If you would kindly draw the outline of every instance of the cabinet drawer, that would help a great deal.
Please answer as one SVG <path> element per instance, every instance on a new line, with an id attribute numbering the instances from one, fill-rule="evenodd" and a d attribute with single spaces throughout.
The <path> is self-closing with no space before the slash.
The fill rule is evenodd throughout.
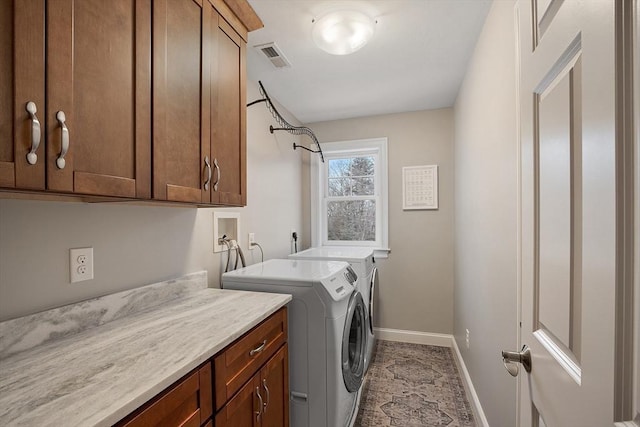
<path id="1" fill-rule="evenodd" d="M 228 399 L 236 393 L 287 340 L 287 315 L 286 308 L 282 308 L 227 348 L 214 359 L 215 370 L 216 410 L 220 409 Z"/>
<path id="2" fill-rule="evenodd" d="M 180 380 L 160 395 L 120 422 L 115 425 L 119 427 L 145 427 L 155 425 L 194 427 L 201 426 L 212 414 L 212 383 L 211 363 L 209 362 Z"/>

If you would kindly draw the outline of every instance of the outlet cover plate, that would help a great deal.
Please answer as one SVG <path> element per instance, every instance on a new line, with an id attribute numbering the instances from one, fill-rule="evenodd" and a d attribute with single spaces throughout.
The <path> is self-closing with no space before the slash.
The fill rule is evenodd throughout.
<path id="1" fill-rule="evenodd" d="M 94 278 L 93 259 L 93 250 L 92 246 L 87 248 L 80 248 L 70 249 L 70 260 L 69 264 L 70 268 L 70 282 L 74 283 L 82 281 L 90 280 Z"/>

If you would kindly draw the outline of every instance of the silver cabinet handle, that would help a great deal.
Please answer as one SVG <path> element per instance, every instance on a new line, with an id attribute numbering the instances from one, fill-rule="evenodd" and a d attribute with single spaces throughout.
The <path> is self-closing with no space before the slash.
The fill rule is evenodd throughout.
<path id="1" fill-rule="evenodd" d="M 251 357 L 263 351 L 266 345 L 267 341 L 268 340 L 263 340 L 262 344 L 256 348 L 251 350 L 249 353 L 250 358 Z"/>
<path id="2" fill-rule="evenodd" d="M 61 130 L 61 150 L 59 155 L 56 160 L 56 164 L 59 169 L 64 169 L 66 163 L 65 158 L 69 148 L 69 131 L 65 123 L 66 119 L 65 113 L 62 111 L 57 111 L 56 118 L 60 124 Z"/>
<path id="3" fill-rule="evenodd" d="M 209 185 L 211 181 L 212 175 L 211 165 L 208 156 L 205 156 L 205 160 L 204 160 L 207 170 L 207 178 L 204 184 L 204 188 L 207 192 L 209 189 Z"/>
<path id="4" fill-rule="evenodd" d="M 214 191 L 217 191 L 218 189 L 218 185 L 220 181 L 221 175 L 221 170 L 218 164 L 217 159 L 216 157 L 214 160 L 214 167 L 216 171 L 216 180 L 213 187 Z"/>
<path id="5" fill-rule="evenodd" d="M 37 162 L 37 156 L 36 152 L 39 146 L 41 138 L 41 128 L 40 123 L 36 116 L 37 109 L 35 102 L 29 101 L 26 105 L 26 111 L 29 113 L 31 121 L 31 147 L 30 152 L 26 155 L 27 161 L 30 165 L 35 165 Z"/>
<path id="6" fill-rule="evenodd" d="M 256 394 L 259 399 L 260 402 L 259 407 L 259 411 L 255 411 L 257 421 L 259 421 L 261 416 L 263 412 L 262 411 L 263 405 L 264 405 L 262 397 L 260 394 L 259 389 L 259 387 L 256 387 Z"/>
<path id="7" fill-rule="evenodd" d="M 504 351 L 503 349 L 502 353 L 503 363 L 509 374 L 513 376 L 517 376 L 519 371 L 518 366 L 514 363 L 521 363 L 527 373 L 531 372 L 532 365 L 531 356 L 531 352 L 528 346 L 525 344 L 520 352 Z"/>
<path id="8" fill-rule="evenodd" d="M 270 392 L 268 388 L 266 383 L 266 379 L 263 379 L 263 388 L 265 389 L 266 393 L 266 403 L 264 403 L 264 408 L 263 413 L 266 413 L 270 400 Z"/>

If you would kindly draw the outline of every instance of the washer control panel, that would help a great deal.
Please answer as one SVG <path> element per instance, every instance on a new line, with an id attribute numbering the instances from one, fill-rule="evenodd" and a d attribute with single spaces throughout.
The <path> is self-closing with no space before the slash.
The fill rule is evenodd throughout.
<path id="1" fill-rule="evenodd" d="M 345 277 L 349 283 L 355 286 L 355 284 L 357 281 L 358 277 L 353 268 L 349 265 L 346 269 L 344 273 Z"/>
<path id="2" fill-rule="evenodd" d="M 353 282 L 349 279 L 349 275 L 345 269 L 343 272 L 335 275 L 327 280 L 323 281 L 324 287 L 329 294 L 333 300 L 338 301 L 347 297 L 353 292 L 354 288 Z"/>

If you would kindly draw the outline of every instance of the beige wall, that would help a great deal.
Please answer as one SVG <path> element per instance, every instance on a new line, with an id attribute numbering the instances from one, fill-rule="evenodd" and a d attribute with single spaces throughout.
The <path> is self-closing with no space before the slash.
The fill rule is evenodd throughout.
<path id="1" fill-rule="evenodd" d="M 227 258 L 213 252 L 213 209 L 54 202 L 0 200 L 0 321 L 49 308 L 147 284 L 203 269 L 208 270 L 210 286 L 219 287 L 220 266 Z M 271 135 L 267 127 L 273 122 L 263 103 L 248 108 L 248 207 L 240 209 L 230 209 L 241 212 L 242 245 L 249 263 L 260 261 L 259 250 L 246 250 L 246 232 L 255 232 L 257 241 L 264 247 L 266 258 L 285 257 L 290 251 L 289 232 L 291 228 L 302 229 L 301 153 L 291 150 L 292 136 L 284 134 Z M 95 280 L 69 284 L 68 248 L 94 247 Z M 248 100 L 260 98 L 256 84 L 248 82 Z"/>
<path id="2" fill-rule="evenodd" d="M 455 337 L 490 425 L 497 427 L 516 426 L 516 380 L 507 374 L 502 364 L 499 352 L 503 349 L 517 349 L 517 254 L 518 146 L 517 131 L 514 5 L 513 1 L 495 1 L 491 8 L 455 105 L 455 293 L 454 313 Z M 470 349 L 465 346 L 465 328 L 470 330 Z"/>
<path id="3" fill-rule="evenodd" d="M 378 327 L 415 331 L 441 333 L 453 333 L 453 110 L 442 109 L 317 123 L 309 124 L 321 142 L 327 142 L 382 137 L 388 137 L 389 195 L 389 244 L 391 251 L 389 258 L 377 260 L 380 273 L 380 285 L 377 303 Z M 402 211 L 402 166 L 438 164 L 439 168 L 439 210 Z M 309 204 L 309 194 L 304 203 Z M 304 230 L 310 230 L 307 223 Z"/>

